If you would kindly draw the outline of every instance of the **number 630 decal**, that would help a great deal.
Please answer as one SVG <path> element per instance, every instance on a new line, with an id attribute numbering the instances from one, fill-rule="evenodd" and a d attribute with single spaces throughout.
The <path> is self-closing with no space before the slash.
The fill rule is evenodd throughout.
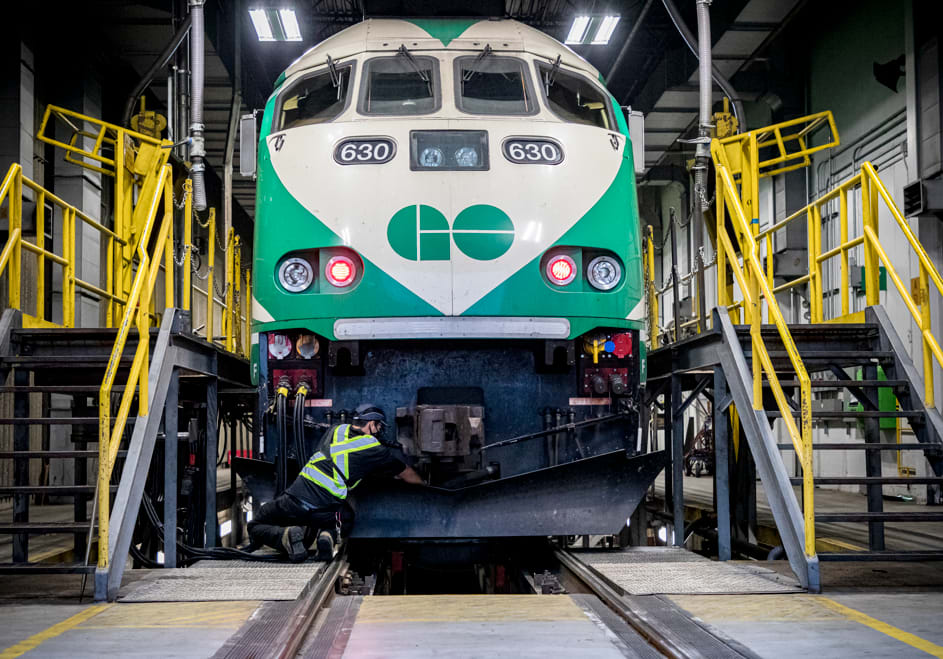
<path id="1" fill-rule="evenodd" d="M 334 150 L 334 160 L 342 165 L 371 164 L 381 164 L 391 161 L 396 151 L 395 143 L 389 138 L 354 138 L 341 141 Z"/>
<path id="2" fill-rule="evenodd" d="M 547 164 L 552 165 L 559 164 L 563 159 L 563 152 L 561 146 L 556 142 L 548 139 L 540 138 L 511 137 L 503 142 L 503 153 L 508 160 L 516 164 Z"/>

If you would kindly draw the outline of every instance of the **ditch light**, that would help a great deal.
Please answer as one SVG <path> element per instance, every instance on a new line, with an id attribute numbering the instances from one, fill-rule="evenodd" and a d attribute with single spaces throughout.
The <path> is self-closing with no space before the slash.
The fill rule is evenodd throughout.
<path id="1" fill-rule="evenodd" d="M 288 8 L 278 9 L 269 7 L 249 9 L 249 14 L 259 40 L 263 42 L 288 41 L 303 41 L 295 10 Z"/>
<path id="2" fill-rule="evenodd" d="M 585 44 L 596 45 L 604 45 L 608 44 L 616 27 L 620 20 L 620 16 L 616 15 L 595 16 L 581 15 L 575 17 L 565 40 L 567 45 L 581 45 Z"/>

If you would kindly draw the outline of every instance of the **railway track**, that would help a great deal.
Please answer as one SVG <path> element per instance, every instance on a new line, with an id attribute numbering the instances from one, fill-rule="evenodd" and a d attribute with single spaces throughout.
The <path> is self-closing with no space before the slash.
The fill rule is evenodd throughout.
<path id="1" fill-rule="evenodd" d="M 561 598 L 571 599 L 598 626 L 603 626 L 617 656 L 652 658 L 693 659 L 722 657 L 754 659 L 756 654 L 698 621 L 666 599 L 655 596 L 630 596 L 573 554 L 556 548 L 552 554 L 558 564 L 557 578 L 566 593 L 535 598 L 539 603 L 551 606 Z M 297 600 L 272 608 L 268 619 L 261 619 L 239 631 L 245 638 L 229 643 L 227 651 L 217 654 L 217 659 L 236 659 L 274 657 L 280 659 L 358 656 L 345 646 L 358 622 L 357 616 L 360 603 L 368 599 L 383 600 L 388 603 L 403 596 L 350 597 L 339 594 L 349 568 L 344 548 L 315 575 Z M 452 656 L 475 656 L 481 649 L 449 646 Z M 509 602 L 513 595 L 493 595 L 482 602 Z M 427 596 L 434 612 L 436 599 L 446 600 L 451 596 Z M 481 612 L 469 612 L 469 623 L 480 618 Z M 425 643 L 435 643 L 434 636 L 422 635 Z M 420 656 L 429 656 L 429 647 L 423 647 Z M 401 656 L 392 652 L 373 656 Z M 401 621 L 416 624 L 416 618 Z"/>

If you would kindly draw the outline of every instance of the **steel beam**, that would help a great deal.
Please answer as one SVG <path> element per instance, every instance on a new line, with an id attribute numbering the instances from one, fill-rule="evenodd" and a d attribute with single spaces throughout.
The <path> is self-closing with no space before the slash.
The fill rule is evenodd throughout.
<path id="1" fill-rule="evenodd" d="M 719 405 L 716 401 L 728 399 L 726 379 L 722 369 L 714 368 L 714 391 L 715 403 L 713 407 L 714 446 L 715 456 L 714 481 L 715 509 L 717 520 L 718 548 L 718 558 L 722 561 L 731 560 L 730 488 L 729 473 L 729 446 L 727 405 Z"/>
<path id="2" fill-rule="evenodd" d="M 164 532 L 163 536 L 164 554 L 164 568 L 177 568 L 176 534 L 177 530 L 178 449 L 178 413 L 179 371 L 174 368 L 168 384 L 166 399 L 164 407 L 164 456 L 165 460 L 164 469 L 164 496 L 163 513 Z"/>

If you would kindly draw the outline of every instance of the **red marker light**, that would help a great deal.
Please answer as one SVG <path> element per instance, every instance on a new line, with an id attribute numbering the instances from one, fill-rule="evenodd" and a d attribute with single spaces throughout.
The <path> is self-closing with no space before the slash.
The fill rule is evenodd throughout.
<path id="1" fill-rule="evenodd" d="M 345 287 L 349 285 L 354 281 L 356 274 L 356 267 L 353 261 L 349 258 L 345 256 L 335 256 L 328 261 L 325 271 L 326 277 L 331 284 L 337 287 Z"/>
<path id="2" fill-rule="evenodd" d="M 566 255 L 559 255 L 551 258 L 546 267 L 546 273 L 549 280 L 556 285 L 564 286 L 572 282 L 576 276 L 576 265 L 573 259 Z"/>

